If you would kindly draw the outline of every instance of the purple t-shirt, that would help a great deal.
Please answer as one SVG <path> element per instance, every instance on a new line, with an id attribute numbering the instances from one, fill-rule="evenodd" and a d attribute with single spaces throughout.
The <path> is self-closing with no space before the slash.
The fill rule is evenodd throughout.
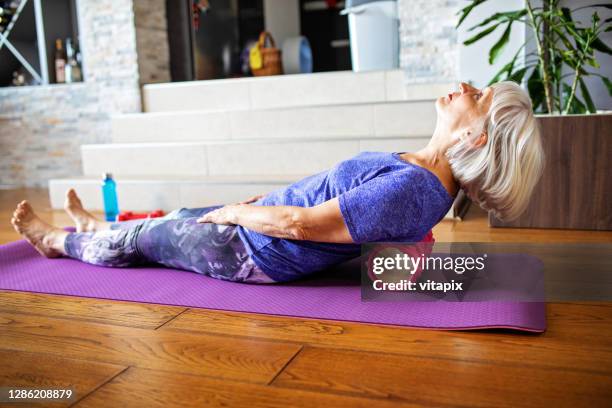
<path id="1" fill-rule="evenodd" d="M 453 200 L 436 176 L 428 170 L 400 159 L 400 153 L 364 152 L 352 158 L 339 163 L 331 169 L 308 177 L 286 187 L 270 193 L 253 204 L 266 206 L 285 205 L 307 207 L 315 206 L 338 196 L 341 214 L 355 244 L 339 244 L 292 240 L 270 237 L 239 226 L 238 232 L 254 262 L 269 276 L 277 282 L 294 280 L 310 273 L 316 272 L 359 256 L 361 252 L 360 244 L 370 242 L 420 242 L 430 229 L 442 219 L 451 207 Z"/>

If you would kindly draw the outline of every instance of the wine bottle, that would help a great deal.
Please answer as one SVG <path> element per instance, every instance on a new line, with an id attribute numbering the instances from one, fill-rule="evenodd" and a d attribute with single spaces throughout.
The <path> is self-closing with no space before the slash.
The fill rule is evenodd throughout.
<path id="1" fill-rule="evenodd" d="M 83 81 L 82 59 L 81 53 L 77 45 L 76 47 L 75 45 L 75 53 L 76 67 L 78 72 L 74 74 L 77 81 Z"/>
<path id="2" fill-rule="evenodd" d="M 66 63 L 66 59 L 65 57 L 61 39 L 56 39 L 55 63 L 55 67 L 56 83 L 65 83 L 66 81 L 65 71 Z"/>
<path id="3" fill-rule="evenodd" d="M 73 57 L 73 52 L 72 43 L 70 37 L 65 40 L 66 55 L 65 72 L 65 82 L 67 83 L 71 83 L 73 82 L 72 67 L 70 64 L 70 62 Z"/>
<path id="4" fill-rule="evenodd" d="M 66 83 L 81 82 L 81 72 L 80 67 L 76 58 L 76 50 L 73 46 L 70 37 L 66 41 L 66 52 L 67 60 L 65 69 L 66 75 Z"/>

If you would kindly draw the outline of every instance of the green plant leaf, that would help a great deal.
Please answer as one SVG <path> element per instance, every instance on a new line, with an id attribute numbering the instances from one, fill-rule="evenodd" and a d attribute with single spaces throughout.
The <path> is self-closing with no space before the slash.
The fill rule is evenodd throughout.
<path id="1" fill-rule="evenodd" d="M 580 78 L 579 81 L 581 92 L 585 102 L 587 108 L 589 113 L 596 113 L 596 108 L 594 104 L 590 94 L 582 78 Z"/>
<path id="2" fill-rule="evenodd" d="M 570 108 L 569 113 L 576 114 L 582 114 L 587 113 L 587 110 L 584 103 L 575 95 L 574 96 L 572 100 L 572 105 Z"/>
<path id="3" fill-rule="evenodd" d="M 534 112 L 545 112 L 546 108 L 543 105 L 545 97 L 544 92 L 544 88 L 541 80 L 539 71 L 536 67 L 533 71 L 527 83 L 528 92 L 532 101 L 532 105 Z"/>
<path id="4" fill-rule="evenodd" d="M 463 42 L 464 45 L 469 45 L 479 40 L 494 31 L 501 23 L 498 23 L 482 31 L 474 36 Z"/>
<path id="5" fill-rule="evenodd" d="M 489 82 L 486 86 L 489 86 L 497 82 L 499 82 L 500 79 L 504 73 L 508 74 L 507 73 L 512 70 L 512 66 L 514 62 L 515 61 L 512 61 L 508 63 L 498 71 L 495 75 Z"/>
<path id="6" fill-rule="evenodd" d="M 572 13 L 569 8 L 563 7 L 559 16 L 562 22 L 564 27 L 574 39 L 578 43 L 585 49 L 586 43 L 582 35 L 584 29 L 577 28 L 573 20 Z"/>
<path id="7" fill-rule="evenodd" d="M 506 73 L 508 77 L 513 70 L 517 59 L 523 49 L 525 45 L 523 44 L 516 52 L 514 56 L 511 60 L 510 62 L 509 62 L 500 69 L 487 85 L 488 86 L 492 85 L 494 83 L 498 82 L 504 73 Z"/>
<path id="8" fill-rule="evenodd" d="M 574 47 L 570 40 L 567 37 L 560 28 L 555 26 L 552 29 L 557 35 L 562 42 L 565 47 L 569 50 L 574 50 Z"/>
<path id="9" fill-rule="evenodd" d="M 600 65 L 595 58 L 588 58 L 586 61 L 589 65 L 595 68 L 599 68 L 600 66 Z"/>
<path id="10" fill-rule="evenodd" d="M 515 82 L 519 84 L 521 84 L 524 76 L 528 68 L 529 67 L 524 67 L 520 69 L 511 74 L 507 79 Z"/>
<path id="11" fill-rule="evenodd" d="M 612 4 L 595 4 L 586 6 L 585 7 L 602 7 L 610 9 L 612 9 Z M 583 8 L 585 8 L 584 7 L 580 7 Z"/>
<path id="12" fill-rule="evenodd" d="M 472 2 L 467 6 L 460 10 L 457 14 L 460 15 L 460 16 L 459 20 L 455 27 L 459 27 L 472 10 L 479 5 L 487 1 L 488 0 L 472 0 Z"/>
<path id="13" fill-rule="evenodd" d="M 480 23 L 471 27 L 468 31 L 471 31 L 479 27 L 482 27 L 494 21 L 499 20 L 500 23 L 505 22 L 511 20 L 515 20 L 527 14 L 527 9 L 519 10 L 508 12 L 502 12 L 493 14 L 492 16 L 484 20 Z"/>
<path id="14" fill-rule="evenodd" d="M 572 25 L 574 25 L 573 19 L 572 17 L 572 13 L 570 9 L 566 7 L 562 7 L 561 10 L 561 16 L 563 16 L 564 17 L 566 22 Z"/>
<path id="15" fill-rule="evenodd" d="M 605 77 L 601 76 L 601 78 L 604 84 L 607 88 L 609 94 L 612 98 L 612 81 L 609 79 Z"/>
<path id="16" fill-rule="evenodd" d="M 596 38 L 592 43 L 592 47 L 596 50 L 607 54 L 612 55 L 612 49 L 602 41 L 598 38 Z"/>
<path id="17" fill-rule="evenodd" d="M 500 54 L 509 41 L 509 37 L 511 32 L 512 22 L 509 22 L 504 32 L 498 41 L 494 44 L 489 53 L 489 65 L 493 65 Z"/>
<path id="18" fill-rule="evenodd" d="M 502 67 L 490 81 L 487 86 L 489 86 L 495 83 L 500 81 L 501 78 L 505 73 L 507 77 L 512 70 L 513 70 L 513 66 L 515 62 L 516 58 L 514 58 L 514 59 Z"/>

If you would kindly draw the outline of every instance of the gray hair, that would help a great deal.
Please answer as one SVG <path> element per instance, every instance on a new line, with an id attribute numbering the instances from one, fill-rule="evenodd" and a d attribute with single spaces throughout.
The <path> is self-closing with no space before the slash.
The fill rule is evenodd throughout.
<path id="1" fill-rule="evenodd" d="M 453 174 L 469 198 L 486 210 L 492 211 L 495 216 L 503 220 L 508 221 L 518 218 L 525 210 L 534 188 L 542 173 L 544 165 L 544 156 L 538 124 L 533 114 L 531 101 L 527 92 L 514 82 L 506 81 L 492 84 L 493 94 L 491 106 L 482 128 L 488 135 L 486 144 L 481 147 L 474 147 L 469 138 L 461 140 L 450 148 L 447 153 Z M 473 132 L 473 138 L 480 136 L 480 132 Z"/>

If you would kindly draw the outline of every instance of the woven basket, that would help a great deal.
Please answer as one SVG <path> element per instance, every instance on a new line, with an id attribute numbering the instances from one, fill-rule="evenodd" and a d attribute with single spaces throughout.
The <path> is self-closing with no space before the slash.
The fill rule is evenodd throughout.
<path id="1" fill-rule="evenodd" d="M 251 67 L 251 70 L 254 76 L 260 76 L 279 75 L 283 73 L 282 66 L 281 51 L 277 48 L 276 48 L 274 40 L 269 32 L 264 31 L 260 34 L 258 42 L 255 46 L 259 48 L 261 54 L 262 64 L 261 68 L 255 68 Z M 270 46 L 266 48 L 266 39 L 269 39 Z"/>

